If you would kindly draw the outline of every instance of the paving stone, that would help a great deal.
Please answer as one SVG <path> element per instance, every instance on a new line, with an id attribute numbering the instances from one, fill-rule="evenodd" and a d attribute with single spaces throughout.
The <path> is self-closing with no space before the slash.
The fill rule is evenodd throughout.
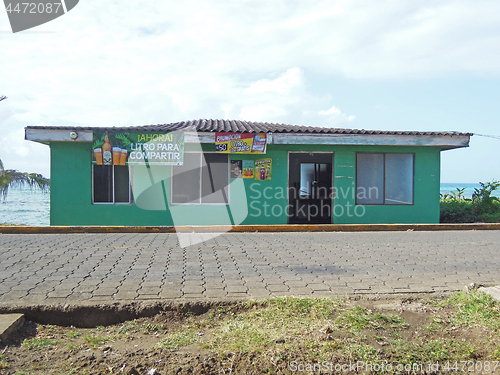
<path id="1" fill-rule="evenodd" d="M 43 302 L 44 304 L 49 305 L 65 305 L 67 300 L 65 297 L 48 297 L 43 300 Z"/>
<path id="2" fill-rule="evenodd" d="M 143 287 L 137 291 L 142 298 L 143 295 L 152 294 L 158 295 L 160 293 L 161 289 L 160 287 Z"/>
<path id="3" fill-rule="evenodd" d="M 135 299 L 146 300 L 155 300 L 159 299 L 159 293 L 151 294 L 144 293 L 140 293 L 138 297 Z"/>
<path id="4" fill-rule="evenodd" d="M 137 292 L 127 291 L 118 291 L 117 293 L 113 294 L 113 299 L 116 300 L 131 300 L 135 299 L 139 295 Z"/>
<path id="5" fill-rule="evenodd" d="M 312 294 L 312 290 L 309 288 L 307 288 L 293 287 L 289 289 L 290 293 L 296 296 L 309 296 Z"/>
<path id="6" fill-rule="evenodd" d="M 357 295 L 360 294 L 373 294 L 374 292 L 370 289 L 355 289 L 354 288 L 353 293 Z"/>
<path id="7" fill-rule="evenodd" d="M 182 298 L 193 299 L 199 300 L 204 298 L 204 295 L 201 293 L 184 293 Z"/>
<path id="8" fill-rule="evenodd" d="M 272 293 L 274 294 L 276 292 L 289 292 L 289 288 L 286 285 L 282 284 L 268 284 L 267 286 L 266 284 L 266 289 L 267 289 Z"/>
<path id="9" fill-rule="evenodd" d="M 227 293 L 224 289 L 220 288 L 213 288 L 209 289 L 206 289 L 203 294 L 205 297 L 212 298 L 222 298 L 226 297 Z"/>
<path id="10" fill-rule="evenodd" d="M 182 289 L 182 290 L 184 294 L 189 293 L 198 293 L 200 294 L 204 292 L 205 288 L 204 286 L 198 286 L 193 285 L 189 286 L 184 286 Z"/>
<path id="11" fill-rule="evenodd" d="M 353 289 L 348 287 L 336 287 L 331 289 L 331 293 L 336 294 L 342 295 L 349 294 L 353 293 Z"/>
<path id="12" fill-rule="evenodd" d="M 247 291 L 247 287 L 243 285 L 229 285 L 224 288 L 228 294 L 233 293 L 246 293 Z"/>
<path id="13" fill-rule="evenodd" d="M 270 297 L 271 293 L 268 291 L 264 289 L 260 289 L 250 290 L 250 288 L 247 292 L 248 296 L 254 299 L 265 299 L 269 297 Z"/>
<path id="14" fill-rule="evenodd" d="M 245 285 L 245 284 L 244 280 L 224 280 L 224 284 L 227 286 L 232 287 L 241 287 Z"/>
<path id="15" fill-rule="evenodd" d="M 297 233 L 224 233 L 215 239 L 184 249 L 176 248 L 176 234 L 124 234 L 4 235 L 0 236 L 0 305 L 43 302 L 49 292 L 64 294 L 69 290 L 74 289 L 66 299 L 72 302 L 82 292 L 82 298 L 95 290 L 118 289 L 123 298 L 140 300 L 155 297 L 157 289 L 171 298 L 180 298 L 185 294 L 192 298 L 207 298 L 207 291 L 188 290 L 187 286 L 212 288 L 214 297 L 224 287 L 244 288 L 225 296 L 231 298 L 245 297 L 266 298 L 270 293 L 264 289 L 266 284 L 286 287 L 283 293 L 304 293 L 306 284 L 315 284 L 309 295 L 318 297 L 321 288 L 332 295 L 369 292 L 376 293 L 407 293 L 462 290 L 464 286 L 472 282 L 496 285 L 498 281 L 498 265 L 500 261 L 500 231 L 451 231 L 445 232 Z M 141 287 L 157 287 L 154 293 L 136 292 Z M 474 252 L 470 253 L 470 243 L 474 243 Z M 61 301 L 60 297 L 53 297 L 49 301 Z"/>
<path id="16" fill-rule="evenodd" d="M 183 293 L 180 290 L 161 290 L 158 296 L 162 299 L 170 299 L 183 297 L 182 296 Z"/>
<path id="17" fill-rule="evenodd" d="M 245 292 L 238 293 L 234 292 L 228 292 L 227 295 L 228 298 L 245 299 L 249 297 L 249 295 Z"/>
<path id="18" fill-rule="evenodd" d="M 266 283 L 262 282 L 246 282 L 244 285 L 249 289 L 254 289 L 265 288 Z"/>
<path id="19" fill-rule="evenodd" d="M 138 282 L 123 282 L 119 287 L 120 290 L 136 290 L 140 288 L 140 283 Z"/>
<path id="20" fill-rule="evenodd" d="M 313 291 L 329 291 L 330 289 L 331 288 L 327 285 L 320 283 L 309 283 L 308 285 L 307 283 L 307 288 L 309 288 Z"/>
<path id="21" fill-rule="evenodd" d="M 276 297 L 291 297 L 295 295 L 289 291 L 273 291 L 275 292 L 271 292 L 271 296 Z"/>
<path id="22" fill-rule="evenodd" d="M 394 292 L 394 289 L 389 287 L 383 286 L 371 286 L 369 290 L 370 290 L 371 293 L 378 294 L 389 294 Z"/>
<path id="23" fill-rule="evenodd" d="M 205 284 L 205 282 L 204 280 L 200 278 L 201 279 L 194 279 L 186 278 L 184 282 L 183 283 L 184 286 L 189 286 L 187 287 L 196 286 L 200 286 Z"/>
<path id="24" fill-rule="evenodd" d="M 332 297 L 336 294 L 334 292 L 325 290 L 314 290 L 312 293 L 312 297 Z"/>
<path id="25" fill-rule="evenodd" d="M 65 298 L 72 294 L 72 291 L 70 290 L 60 290 L 56 291 L 48 292 L 47 295 L 48 298 Z"/>
<path id="26" fill-rule="evenodd" d="M 287 286 L 292 287 L 306 287 L 307 283 L 302 280 L 292 280 L 286 279 L 285 283 L 286 283 Z"/>
<path id="27" fill-rule="evenodd" d="M 205 283 L 204 286 L 205 288 L 218 289 L 222 289 L 227 285 L 222 282 L 218 282 L 220 283 Z"/>
<path id="28" fill-rule="evenodd" d="M 73 293 L 69 295 L 66 299 L 68 302 L 75 302 L 89 300 L 91 297 L 92 299 L 92 293 L 88 292 L 80 292 L 76 293 L 74 291 Z"/>

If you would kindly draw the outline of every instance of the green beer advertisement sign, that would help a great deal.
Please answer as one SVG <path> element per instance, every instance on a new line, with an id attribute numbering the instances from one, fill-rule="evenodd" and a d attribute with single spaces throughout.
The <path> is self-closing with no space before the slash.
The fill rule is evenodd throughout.
<path id="1" fill-rule="evenodd" d="M 166 133 L 150 132 L 118 132 L 112 130 L 95 130 L 93 133 L 93 164 L 104 165 L 182 165 L 184 153 L 184 132 L 175 131 Z"/>

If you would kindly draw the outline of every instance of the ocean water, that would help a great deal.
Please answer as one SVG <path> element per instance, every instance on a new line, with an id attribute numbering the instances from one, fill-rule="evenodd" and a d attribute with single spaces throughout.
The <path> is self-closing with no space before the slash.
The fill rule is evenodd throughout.
<path id="1" fill-rule="evenodd" d="M 43 193 L 39 190 L 35 189 L 31 190 L 26 187 L 22 188 L 10 188 L 7 197 L 4 201 L 0 196 L 0 223 L 23 224 L 37 226 L 48 226 L 50 222 L 49 214 L 50 206 L 50 197 L 49 193 Z M 440 193 L 444 194 L 452 192 L 457 192 L 456 188 L 466 188 L 464 194 L 466 198 L 470 198 L 474 192 L 474 188 L 480 188 L 480 184 L 464 183 L 442 183 L 440 189 Z M 492 195 L 500 197 L 500 191 L 498 190 Z"/>
<path id="2" fill-rule="evenodd" d="M 0 223 L 23 224 L 35 226 L 48 226 L 50 222 L 49 214 L 50 210 L 50 195 L 48 191 L 44 193 L 37 189 L 30 190 L 28 186 L 21 188 L 9 188 L 7 196 L 5 200 L 0 196 Z"/>
<path id="3" fill-rule="evenodd" d="M 465 198 L 471 198 L 476 188 L 480 189 L 481 187 L 479 183 L 441 183 L 440 188 L 440 193 L 443 194 L 454 192 L 454 193 L 458 193 L 457 188 L 465 188 L 463 194 Z M 500 189 L 493 192 L 492 196 L 500 197 Z"/>

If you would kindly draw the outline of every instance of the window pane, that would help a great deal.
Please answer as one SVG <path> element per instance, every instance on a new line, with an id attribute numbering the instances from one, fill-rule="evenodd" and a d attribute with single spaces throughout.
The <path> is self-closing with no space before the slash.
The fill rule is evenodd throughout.
<path id="1" fill-rule="evenodd" d="M 211 153 L 205 153 L 203 158 L 202 179 L 202 203 L 224 203 L 228 204 L 228 187 L 229 183 L 228 164 L 228 155 Z"/>
<path id="2" fill-rule="evenodd" d="M 94 203 L 113 203 L 112 188 L 112 165 L 93 165 L 93 179 L 94 179 L 93 183 Z"/>
<path id="3" fill-rule="evenodd" d="M 129 194 L 130 190 L 129 185 L 129 167 L 125 166 L 115 165 L 114 168 L 114 183 L 115 203 L 130 203 L 130 198 Z"/>
<path id="4" fill-rule="evenodd" d="M 300 197 L 303 198 L 307 197 L 315 199 L 325 199 L 329 196 L 331 188 L 331 165 L 324 163 L 300 163 Z"/>
<path id="5" fill-rule="evenodd" d="M 317 176 L 317 183 L 316 187 L 315 198 L 324 199 L 328 199 L 331 193 L 332 182 L 331 165 L 329 164 L 324 163 L 320 164 L 316 164 Z"/>
<path id="6" fill-rule="evenodd" d="M 315 180 L 315 163 L 300 163 L 300 197 L 310 196 L 312 193 L 312 187 Z"/>
<path id="7" fill-rule="evenodd" d="M 365 154 L 361 153 L 357 155 L 357 164 L 356 179 L 357 183 L 356 198 L 356 204 L 384 204 L 384 199 L 383 191 L 384 185 L 384 154 Z"/>
<path id="8" fill-rule="evenodd" d="M 385 185 L 385 204 L 413 204 L 413 154 L 398 154 L 388 153 L 385 157 L 386 178 Z"/>
<path id="9" fill-rule="evenodd" d="M 200 203 L 200 167 L 201 159 L 199 153 L 184 153 L 184 162 L 182 166 L 177 166 L 173 167 L 172 186 L 172 203 L 178 204 L 185 203 Z"/>

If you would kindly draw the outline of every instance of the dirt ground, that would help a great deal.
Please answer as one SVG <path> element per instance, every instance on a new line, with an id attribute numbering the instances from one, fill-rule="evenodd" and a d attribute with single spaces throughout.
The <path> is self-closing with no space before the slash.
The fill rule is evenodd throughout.
<path id="1" fill-rule="evenodd" d="M 328 314 L 312 313 L 311 304 L 305 312 L 299 312 L 303 305 L 296 301 L 285 312 L 285 316 L 291 317 L 289 321 L 281 317 L 275 323 L 270 316 L 279 316 L 273 311 L 266 317 L 267 304 L 249 306 L 244 304 L 217 306 L 200 315 L 178 311 L 164 311 L 151 318 L 141 318 L 105 327 L 81 328 L 39 324 L 29 321 L 5 343 L 0 346 L 0 375 L 43 374 L 215 374 L 382 373 L 426 374 L 472 372 L 479 374 L 500 374 L 500 346 L 497 333 L 486 325 L 472 325 L 457 321 L 457 305 L 446 306 L 423 298 L 381 300 L 360 299 L 343 301 Z M 258 330 L 263 321 L 281 325 L 281 335 L 275 336 L 271 327 L 266 342 L 266 334 L 259 336 Z M 241 333 L 235 323 L 248 324 L 249 330 L 242 335 L 255 336 L 255 342 L 246 336 L 232 342 L 228 335 Z M 294 327 L 296 322 L 301 324 L 297 331 Z"/>

